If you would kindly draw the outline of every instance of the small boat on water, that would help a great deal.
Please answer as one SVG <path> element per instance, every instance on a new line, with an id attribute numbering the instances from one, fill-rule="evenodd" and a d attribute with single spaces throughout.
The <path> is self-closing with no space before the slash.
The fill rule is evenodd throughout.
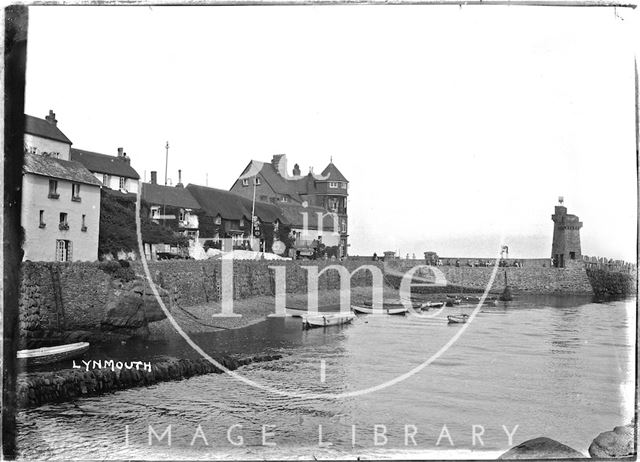
<path id="1" fill-rule="evenodd" d="M 402 300 L 395 300 L 393 301 L 383 301 L 383 308 L 404 308 L 405 306 Z M 413 307 L 413 308 L 417 310 L 421 310 L 422 308 L 426 307 L 426 303 L 413 301 L 409 301 L 408 298 L 406 301 L 410 303 Z M 373 303 L 368 300 L 361 303 L 366 307 L 372 307 Z"/>
<path id="2" fill-rule="evenodd" d="M 347 324 L 357 317 L 352 313 L 324 313 L 326 314 L 312 315 L 306 315 L 302 316 L 303 326 L 306 329 L 318 327 L 326 327 L 336 325 Z"/>
<path id="3" fill-rule="evenodd" d="M 482 297 L 463 297 L 463 301 L 466 303 L 476 304 L 480 302 L 481 298 Z M 484 305 L 493 305 L 493 306 L 497 305 L 497 301 L 496 299 L 491 297 L 487 297 L 484 302 Z"/>
<path id="4" fill-rule="evenodd" d="M 88 350 L 90 345 L 88 342 L 80 342 L 70 344 L 26 350 L 19 350 L 17 353 L 17 359 L 34 365 L 48 364 L 71 359 L 76 358 Z"/>
<path id="5" fill-rule="evenodd" d="M 383 314 L 394 315 L 403 315 L 409 311 L 408 309 L 402 306 L 395 306 L 391 307 L 383 304 L 382 311 Z M 373 307 L 365 307 L 356 305 L 352 305 L 352 310 L 357 313 L 366 314 L 373 314 L 376 312 Z"/>
<path id="6" fill-rule="evenodd" d="M 444 306 L 445 302 L 425 302 L 426 308 L 440 308 Z"/>
<path id="7" fill-rule="evenodd" d="M 459 315 L 449 315 L 447 316 L 448 322 L 449 324 L 456 323 L 466 323 L 469 317 L 470 316 L 466 314 L 463 314 Z"/>
<path id="8" fill-rule="evenodd" d="M 452 307 L 450 306 L 458 305 L 461 303 L 461 299 L 459 298 L 454 298 L 448 297 L 445 304 L 446 304 L 447 307 Z"/>

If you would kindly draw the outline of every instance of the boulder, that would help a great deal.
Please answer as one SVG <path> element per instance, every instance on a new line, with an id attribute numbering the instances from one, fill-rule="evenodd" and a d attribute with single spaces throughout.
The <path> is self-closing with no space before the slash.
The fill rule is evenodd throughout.
<path id="1" fill-rule="evenodd" d="M 133 281 L 122 286 L 113 286 L 106 303 L 104 317 L 101 322 L 102 328 L 108 331 L 130 331 L 132 335 L 139 336 L 148 335 L 148 323 L 161 320 L 166 317 L 152 291 L 142 281 Z M 163 298 L 163 302 L 168 306 L 168 292 L 161 287 L 157 287 L 159 295 Z"/>
<path id="2" fill-rule="evenodd" d="M 555 459 L 578 458 L 586 458 L 586 456 L 578 451 L 572 448 L 552 439 L 544 437 L 541 437 L 526 441 L 512 448 L 508 451 L 500 456 L 499 459 Z"/>
<path id="3" fill-rule="evenodd" d="M 590 445 L 588 450 L 590 455 L 595 458 L 629 458 L 635 455 L 634 447 L 635 433 L 634 423 L 629 425 L 616 427 L 611 431 L 607 431 L 599 434 Z"/>

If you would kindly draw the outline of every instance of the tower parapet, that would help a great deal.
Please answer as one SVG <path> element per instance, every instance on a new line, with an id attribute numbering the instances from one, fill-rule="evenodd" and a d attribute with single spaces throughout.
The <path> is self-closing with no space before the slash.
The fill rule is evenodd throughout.
<path id="1" fill-rule="evenodd" d="M 555 205 L 555 212 L 551 217 L 554 223 L 554 227 L 551 256 L 554 267 L 566 267 L 573 263 L 581 262 L 582 258 L 580 236 L 580 230 L 583 225 L 578 216 L 567 213 L 567 209 L 563 204 L 563 198 L 559 197 L 559 205 Z"/>

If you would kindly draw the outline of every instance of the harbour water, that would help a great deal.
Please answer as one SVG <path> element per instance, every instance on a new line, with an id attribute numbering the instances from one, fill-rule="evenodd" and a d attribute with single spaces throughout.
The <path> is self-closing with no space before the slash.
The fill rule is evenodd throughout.
<path id="1" fill-rule="evenodd" d="M 22 458 L 177 459 L 376 457 L 461 457 L 493 458 L 519 442 L 545 435 L 585 453 L 592 439 L 600 433 L 632 420 L 635 369 L 636 299 L 594 304 L 588 297 L 531 297 L 482 308 L 460 337 L 436 362 L 394 385 L 368 393 L 354 393 L 389 381 L 420 365 L 444 345 L 463 325 L 447 325 L 446 314 L 470 311 L 474 308 L 445 308 L 439 315 L 428 319 L 398 316 L 360 316 L 352 325 L 302 331 L 300 318 L 275 318 L 241 329 L 194 336 L 194 340 L 207 352 L 250 353 L 276 353 L 284 356 L 280 360 L 246 366 L 236 371 L 248 380 L 278 390 L 280 394 L 259 389 L 226 374 L 208 375 L 23 411 L 18 414 L 18 446 Z M 92 349 L 84 359 L 152 360 L 157 355 L 197 357 L 182 339 L 150 345 L 125 345 L 105 350 Z M 337 399 L 309 396 L 349 392 L 358 395 Z M 170 427 L 171 439 L 156 440 Z"/>

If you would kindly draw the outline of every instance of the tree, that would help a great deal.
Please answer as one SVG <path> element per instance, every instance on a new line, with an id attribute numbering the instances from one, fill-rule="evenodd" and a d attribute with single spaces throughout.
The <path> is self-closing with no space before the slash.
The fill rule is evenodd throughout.
<path id="1" fill-rule="evenodd" d="M 101 192 L 101 207 L 98 249 L 99 255 L 110 254 L 115 257 L 119 251 L 139 253 L 136 231 L 135 214 L 135 195 L 126 195 L 103 188 Z M 149 205 L 143 202 L 141 206 L 141 231 L 143 243 L 156 244 L 163 243 L 176 246 L 183 246 L 188 245 L 188 238 L 175 232 L 170 229 L 152 221 L 149 217 Z"/>

